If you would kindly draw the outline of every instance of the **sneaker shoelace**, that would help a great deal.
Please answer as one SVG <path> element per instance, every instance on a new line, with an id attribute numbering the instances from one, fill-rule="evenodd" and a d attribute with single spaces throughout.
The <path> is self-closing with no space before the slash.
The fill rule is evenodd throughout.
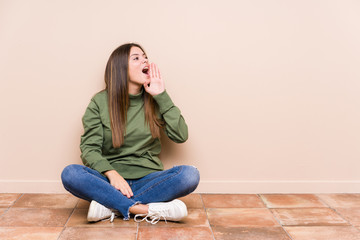
<path id="1" fill-rule="evenodd" d="M 111 223 L 115 220 L 113 219 L 118 217 L 118 216 L 114 214 L 116 213 L 112 212 L 110 218 L 107 218 L 100 221 L 106 221 L 110 220 L 110 224 Z"/>
<path id="2" fill-rule="evenodd" d="M 167 222 L 165 215 L 165 214 L 160 211 L 150 214 L 151 213 L 145 214 L 139 214 L 135 215 L 134 220 L 134 221 L 139 223 L 140 222 L 144 221 L 144 220 L 149 223 L 154 224 L 158 223 L 161 219 L 164 219 L 166 224 Z M 143 217 L 142 219 L 138 220 L 137 217 Z M 150 221 L 149 219 L 150 217 Z"/>

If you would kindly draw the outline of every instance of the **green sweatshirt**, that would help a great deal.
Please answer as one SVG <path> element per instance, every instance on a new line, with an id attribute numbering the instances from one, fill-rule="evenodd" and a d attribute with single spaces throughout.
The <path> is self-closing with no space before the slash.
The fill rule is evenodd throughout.
<path id="1" fill-rule="evenodd" d="M 126 179 L 133 179 L 140 178 L 150 173 L 163 170 L 163 166 L 158 156 L 161 150 L 161 144 L 159 138 L 153 139 L 149 126 L 145 123 L 144 104 L 142 97 L 142 92 L 137 95 L 129 95 L 130 101 L 127 117 L 126 132 L 124 138 L 124 143 L 118 148 L 114 148 L 112 144 L 112 136 L 108 105 L 108 98 L 107 91 L 103 90 L 95 95 L 91 100 L 82 119 L 84 129 L 84 133 L 81 137 L 80 147 L 82 160 L 85 165 L 103 174 L 105 172 L 109 170 L 116 170 L 120 175 Z M 175 142 L 180 143 L 185 142 L 188 137 L 188 129 L 179 109 L 173 103 L 166 91 L 153 97 L 159 107 L 159 112 L 162 118 L 165 122 L 165 132 L 168 137 Z"/>

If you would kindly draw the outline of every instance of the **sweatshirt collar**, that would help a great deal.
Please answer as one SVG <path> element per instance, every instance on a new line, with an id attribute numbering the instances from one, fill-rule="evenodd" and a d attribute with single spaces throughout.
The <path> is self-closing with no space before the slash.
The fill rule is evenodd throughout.
<path id="1" fill-rule="evenodd" d="M 135 106 L 143 102 L 143 98 L 142 97 L 144 89 L 142 87 L 140 92 L 141 93 L 139 93 L 135 95 L 129 94 L 130 106 Z"/>

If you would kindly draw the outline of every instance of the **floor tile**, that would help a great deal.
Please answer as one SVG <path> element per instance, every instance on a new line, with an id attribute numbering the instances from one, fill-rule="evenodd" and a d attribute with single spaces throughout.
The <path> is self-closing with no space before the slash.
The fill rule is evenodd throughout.
<path id="1" fill-rule="evenodd" d="M 360 208 L 337 208 L 336 211 L 344 218 L 349 221 L 352 225 L 360 227 Z"/>
<path id="2" fill-rule="evenodd" d="M 60 234 L 63 229 L 62 227 L 6 227 L 4 228 L 0 227 L 0 239 L 4 239 L 9 240 L 13 239 L 20 240 L 57 240 Z"/>
<path id="3" fill-rule="evenodd" d="M 336 212 L 329 208 L 295 208 L 291 209 L 271 209 L 275 217 L 280 220 L 281 225 L 292 226 L 292 225 L 307 226 L 336 225 L 348 225 L 348 223 L 336 213 Z"/>
<path id="4" fill-rule="evenodd" d="M 360 232 L 353 227 L 349 226 L 325 226 L 317 227 L 311 226 L 313 227 L 284 227 L 287 232 L 289 233 L 293 240 L 348 240 L 360 240 Z"/>
<path id="5" fill-rule="evenodd" d="M 78 198 L 75 197 L 69 194 L 25 194 L 12 206 L 15 208 L 74 208 L 78 202 Z"/>
<path id="6" fill-rule="evenodd" d="M 276 220 L 268 209 L 256 208 L 212 208 L 207 210 L 208 217 L 211 225 L 217 227 L 260 227 L 275 226 L 279 226 Z"/>
<path id="7" fill-rule="evenodd" d="M 190 194 L 190 195 L 180 198 L 179 199 L 185 203 L 188 209 L 189 208 L 203 208 L 204 206 L 202 201 L 201 196 L 200 194 Z"/>
<path id="8" fill-rule="evenodd" d="M 327 207 L 326 205 L 322 203 L 316 195 L 310 194 L 263 194 L 265 195 L 260 195 L 260 196 L 263 200 L 268 208 L 291 208 L 312 207 Z"/>
<path id="9" fill-rule="evenodd" d="M 253 194 L 202 194 L 202 198 L 205 206 L 207 208 L 261 208 L 265 207 L 265 206 L 262 201 L 257 195 Z"/>
<path id="10" fill-rule="evenodd" d="M 91 202 L 81 199 L 79 199 L 78 204 L 77 202 L 76 208 L 89 209 L 90 203 Z"/>
<path id="11" fill-rule="evenodd" d="M 154 240 L 152 239 L 161 240 L 212 240 L 213 238 L 210 228 L 203 227 L 185 228 L 157 228 L 156 230 L 152 228 L 148 228 L 144 227 L 146 228 L 140 228 L 139 231 L 138 236 L 138 240 Z"/>
<path id="12" fill-rule="evenodd" d="M 53 209 L 31 208 L 10 208 L 7 212 L 0 217 L 0 226 L 13 227 L 63 227 L 70 215 L 73 209 Z"/>
<path id="13" fill-rule="evenodd" d="M 18 199 L 19 199 L 22 194 L 14 193 L 1 193 L 0 196 L 0 207 L 9 207 Z"/>
<path id="14" fill-rule="evenodd" d="M 88 209 L 75 209 L 73 213 L 69 219 L 66 225 L 66 227 L 80 227 L 85 228 L 83 227 L 94 228 L 102 228 L 106 227 L 110 228 L 115 227 L 132 227 L 136 228 L 138 224 L 131 219 L 128 221 L 124 221 L 122 217 L 115 218 L 113 222 L 112 223 L 108 220 L 101 221 L 93 223 L 89 223 L 87 220 L 87 215 Z"/>
<path id="15" fill-rule="evenodd" d="M 145 221 L 144 221 L 140 223 L 140 227 L 208 227 L 209 225 L 206 214 L 204 209 L 188 209 L 188 216 L 184 219 L 178 222 L 173 222 L 169 221 L 165 222 L 166 221 L 160 221 L 156 224 L 154 225 Z"/>
<path id="16" fill-rule="evenodd" d="M 360 194 L 318 194 L 317 196 L 332 208 L 343 207 L 341 208 L 346 208 L 350 207 L 351 208 L 360 207 Z"/>
<path id="17" fill-rule="evenodd" d="M 9 209 L 7 208 L 0 208 L 0 216 Z"/>
<path id="18" fill-rule="evenodd" d="M 259 195 L 251 194 L 193 194 L 180 198 L 188 206 L 188 217 L 179 222 L 169 222 L 161 221 L 154 225 L 145 222 L 137 223 L 132 219 L 124 222 L 121 217 L 115 219 L 112 224 L 108 220 L 95 223 L 88 223 L 86 218 L 89 202 L 75 197 L 70 194 L 0 194 L 0 239 L 61 239 L 120 239 L 136 239 L 138 230 L 138 239 L 166 239 L 203 239 L 220 240 L 224 239 L 279 240 L 312 240 L 360 240 L 360 194 L 263 194 Z M 284 230 L 279 224 L 277 220 L 284 226 Z"/>
<path id="19" fill-rule="evenodd" d="M 237 239 L 246 240 L 265 240 L 263 239 L 270 240 L 291 240 L 286 233 L 281 227 L 249 227 L 251 228 L 241 227 L 232 228 L 226 227 L 214 227 L 213 232 L 216 240 L 239 240 Z"/>
<path id="20" fill-rule="evenodd" d="M 136 228 L 107 228 L 105 231 L 104 228 L 74 228 L 70 227 L 69 229 L 67 226 L 63 232 L 60 237 L 59 240 L 69 240 L 67 239 L 76 240 L 96 240 L 100 239 L 113 240 L 117 239 L 128 240 L 135 240 L 136 238 Z"/>

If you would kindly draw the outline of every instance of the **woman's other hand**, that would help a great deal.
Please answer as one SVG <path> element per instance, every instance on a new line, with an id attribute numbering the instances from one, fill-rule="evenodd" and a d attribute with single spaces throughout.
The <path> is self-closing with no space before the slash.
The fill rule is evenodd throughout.
<path id="1" fill-rule="evenodd" d="M 127 182 L 117 171 L 113 170 L 110 170 L 104 173 L 105 175 L 109 180 L 111 185 L 116 188 L 116 189 L 121 191 L 121 193 L 129 198 L 133 197 L 133 193 L 128 183 Z"/>
<path id="2" fill-rule="evenodd" d="M 165 89 L 164 81 L 162 80 L 160 72 L 156 64 L 152 63 L 150 65 L 149 73 L 150 77 L 149 81 L 144 84 L 145 91 L 152 95 L 153 96 L 157 95 L 163 92 Z"/>

